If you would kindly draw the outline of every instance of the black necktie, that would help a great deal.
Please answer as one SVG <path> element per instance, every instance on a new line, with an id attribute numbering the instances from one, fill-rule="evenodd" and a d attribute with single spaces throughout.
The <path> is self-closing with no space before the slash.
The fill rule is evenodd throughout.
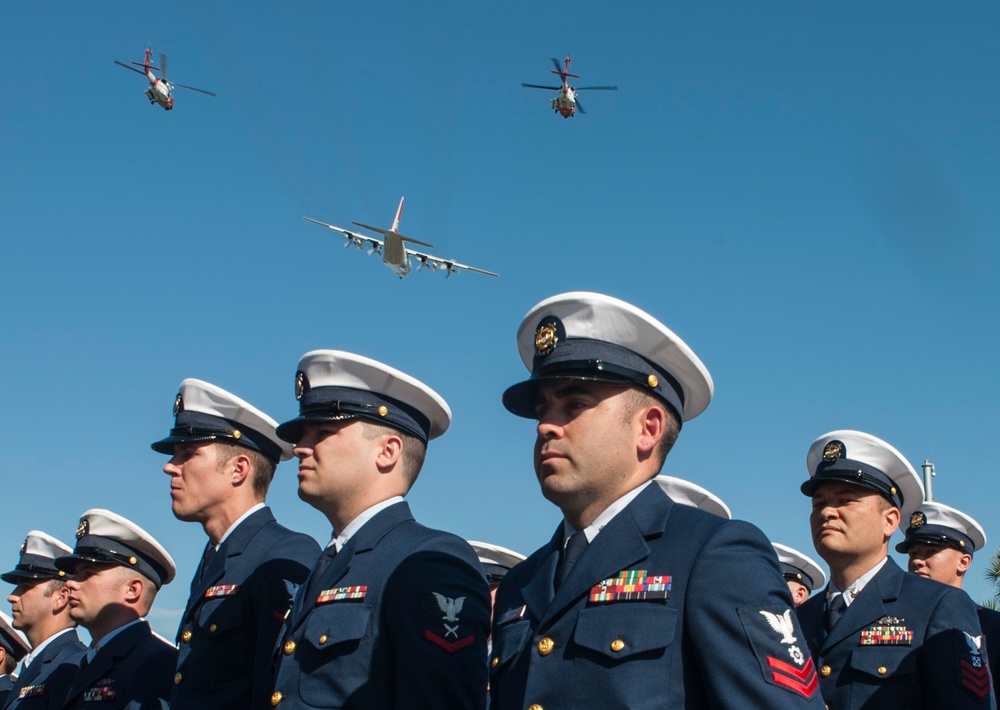
<path id="1" fill-rule="evenodd" d="M 585 533 L 580 531 L 570 536 L 567 542 L 561 559 L 557 567 L 554 582 L 554 589 L 557 591 L 570 572 L 573 566 L 582 554 L 588 543 Z"/>
<path id="2" fill-rule="evenodd" d="M 199 577 L 199 582 L 204 581 L 207 575 L 208 569 L 217 551 L 215 545 L 209 542 L 203 555 Z"/>
<path id="3" fill-rule="evenodd" d="M 331 543 L 320 556 L 312 572 L 308 583 L 306 601 L 307 601 L 317 594 L 321 585 L 320 579 L 336 555 L 337 551 L 335 543 Z"/>
<path id="4" fill-rule="evenodd" d="M 846 602 L 844 592 L 837 595 L 829 602 L 826 617 L 826 628 L 828 632 L 833 628 L 842 615 L 846 607 Z"/>

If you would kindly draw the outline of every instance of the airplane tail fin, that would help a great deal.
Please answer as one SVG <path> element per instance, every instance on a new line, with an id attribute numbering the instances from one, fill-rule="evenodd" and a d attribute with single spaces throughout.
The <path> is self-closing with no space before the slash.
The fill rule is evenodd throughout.
<path id="1" fill-rule="evenodd" d="M 401 198 L 392 226 L 391 230 L 394 234 L 398 232 L 398 226 L 401 218 L 401 214 L 403 207 L 404 201 L 404 197 Z"/>

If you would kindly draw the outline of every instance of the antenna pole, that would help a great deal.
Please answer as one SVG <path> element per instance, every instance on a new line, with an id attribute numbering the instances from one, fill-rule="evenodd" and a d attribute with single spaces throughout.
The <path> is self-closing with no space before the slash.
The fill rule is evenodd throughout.
<path id="1" fill-rule="evenodd" d="M 925 501 L 933 501 L 934 499 L 932 491 L 932 478 L 936 476 L 936 471 L 933 463 L 925 459 L 924 463 L 922 465 L 923 477 L 925 492 Z"/>

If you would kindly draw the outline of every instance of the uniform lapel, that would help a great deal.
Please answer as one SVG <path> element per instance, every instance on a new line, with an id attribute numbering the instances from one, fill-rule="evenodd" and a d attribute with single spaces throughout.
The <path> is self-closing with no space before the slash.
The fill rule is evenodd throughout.
<path id="1" fill-rule="evenodd" d="M 535 573 L 521 591 L 521 596 L 527 607 L 535 618 L 541 619 L 554 596 L 553 582 L 563 540 L 563 525 L 560 523 L 553 537 L 540 554 Z"/>
<path id="2" fill-rule="evenodd" d="M 381 511 L 368 521 L 349 539 L 347 543 L 336 555 L 322 574 L 319 589 L 323 590 L 335 587 L 338 581 L 342 579 L 348 574 L 355 556 L 369 551 L 375 547 L 385 534 L 400 524 L 413 519 L 408 506 L 404 501 L 390 506 Z M 317 603 L 317 595 L 306 596 L 313 583 L 311 578 L 300 586 L 292 611 L 290 630 L 298 627 Z"/>
<path id="3" fill-rule="evenodd" d="M 211 561 L 208 570 L 203 575 L 200 565 L 192 581 L 190 595 L 180 627 L 189 619 L 204 598 L 205 592 L 225 575 L 227 569 L 232 566 L 234 559 L 240 556 L 257 533 L 266 525 L 276 520 L 268 507 L 258 510 L 241 522 L 223 542 Z"/>
<path id="4" fill-rule="evenodd" d="M 646 542 L 646 535 L 662 533 L 672 503 L 656 485 L 650 485 L 604 527 L 588 546 L 556 593 L 540 621 L 540 627 L 577 601 L 581 595 L 588 593 L 593 586 L 648 557 L 650 550 Z"/>
<path id="5" fill-rule="evenodd" d="M 902 579 L 902 570 L 889 558 L 883 567 L 850 604 L 824 641 L 822 649 L 824 653 L 836 644 L 862 630 L 887 614 L 884 601 L 896 599 Z"/>
<path id="6" fill-rule="evenodd" d="M 107 645 L 99 650 L 92 661 L 78 673 L 66 698 L 67 703 L 76 696 L 90 688 L 98 680 L 109 676 L 114 666 L 114 660 L 127 654 L 132 647 L 143 637 L 151 633 L 148 622 L 142 621 L 126 629 L 110 640 Z"/>

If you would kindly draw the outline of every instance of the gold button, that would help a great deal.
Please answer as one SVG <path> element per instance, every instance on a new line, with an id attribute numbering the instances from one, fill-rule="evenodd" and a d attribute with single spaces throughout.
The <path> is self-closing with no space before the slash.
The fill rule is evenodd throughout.
<path id="1" fill-rule="evenodd" d="M 271 706 L 274 707 L 278 705 L 281 701 L 283 697 L 281 691 L 277 691 L 272 694 L 271 699 Z"/>
<path id="2" fill-rule="evenodd" d="M 529 710 L 543 710 L 543 707 L 539 704 L 534 704 L 529 707 Z"/>
<path id="3" fill-rule="evenodd" d="M 321 646 L 322 645 L 326 643 L 328 639 L 328 635 L 323 635 L 319 638 L 319 642 Z"/>
<path id="4" fill-rule="evenodd" d="M 192 637 L 192 632 L 189 630 L 187 630 L 183 632 L 182 637 L 182 641 L 185 643 L 189 643 Z"/>
<path id="5" fill-rule="evenodd" d="M 217 630 L 217 626 L 216 624 L 212 624 L 209 628 L 209 631 L 213 633 Z"/>
<path id="6" fill-rule="evenodd" d="M 177 672 L 174 677 L 174 683 L 175 685 L 179 685 L 182 681 L 182 674 L 179 672 Z"/>
<path id="7" fill-rule="evenodd" d="M 491 664 L 492 668 L 496 668 L 497 667 L 499 663 L 499 659 L 495 656 L 492 660 Z"/>
<path id="8" fill-rule="evenodd" d="M 881 666 L 877 669 L 877 673 L 880 675 L 884 675 L 887 673 L 887 669 L 885 666 Z"/>
<path id="9" fill-rule="evenodd" d="M 620 639 L 615 639 L 610 645 L 611 650 L 614 652 L 619 652 L 624 649 L 625 643 Z"/>
<path id="10" fill-rule="evenodd" d="M 295 651 L 296 645 L 293 640 L 289 640 L 284 644 L 283 648 L 285 655 L 291 655 Z"/>
<path id="11" fill-rule="evenodd" d="M 820 670 L 821 677 L 828 677 L 832 671 L 831 667 L 827 665 L 823 665 Z"/>
<path id="12" fill-rule="evenodd" d="M 537 648 L 541 656 L 546 656 L 551 653 L 555 646 L 555 642 L 549 637 L 545 637 L 538 641 Z"/>

